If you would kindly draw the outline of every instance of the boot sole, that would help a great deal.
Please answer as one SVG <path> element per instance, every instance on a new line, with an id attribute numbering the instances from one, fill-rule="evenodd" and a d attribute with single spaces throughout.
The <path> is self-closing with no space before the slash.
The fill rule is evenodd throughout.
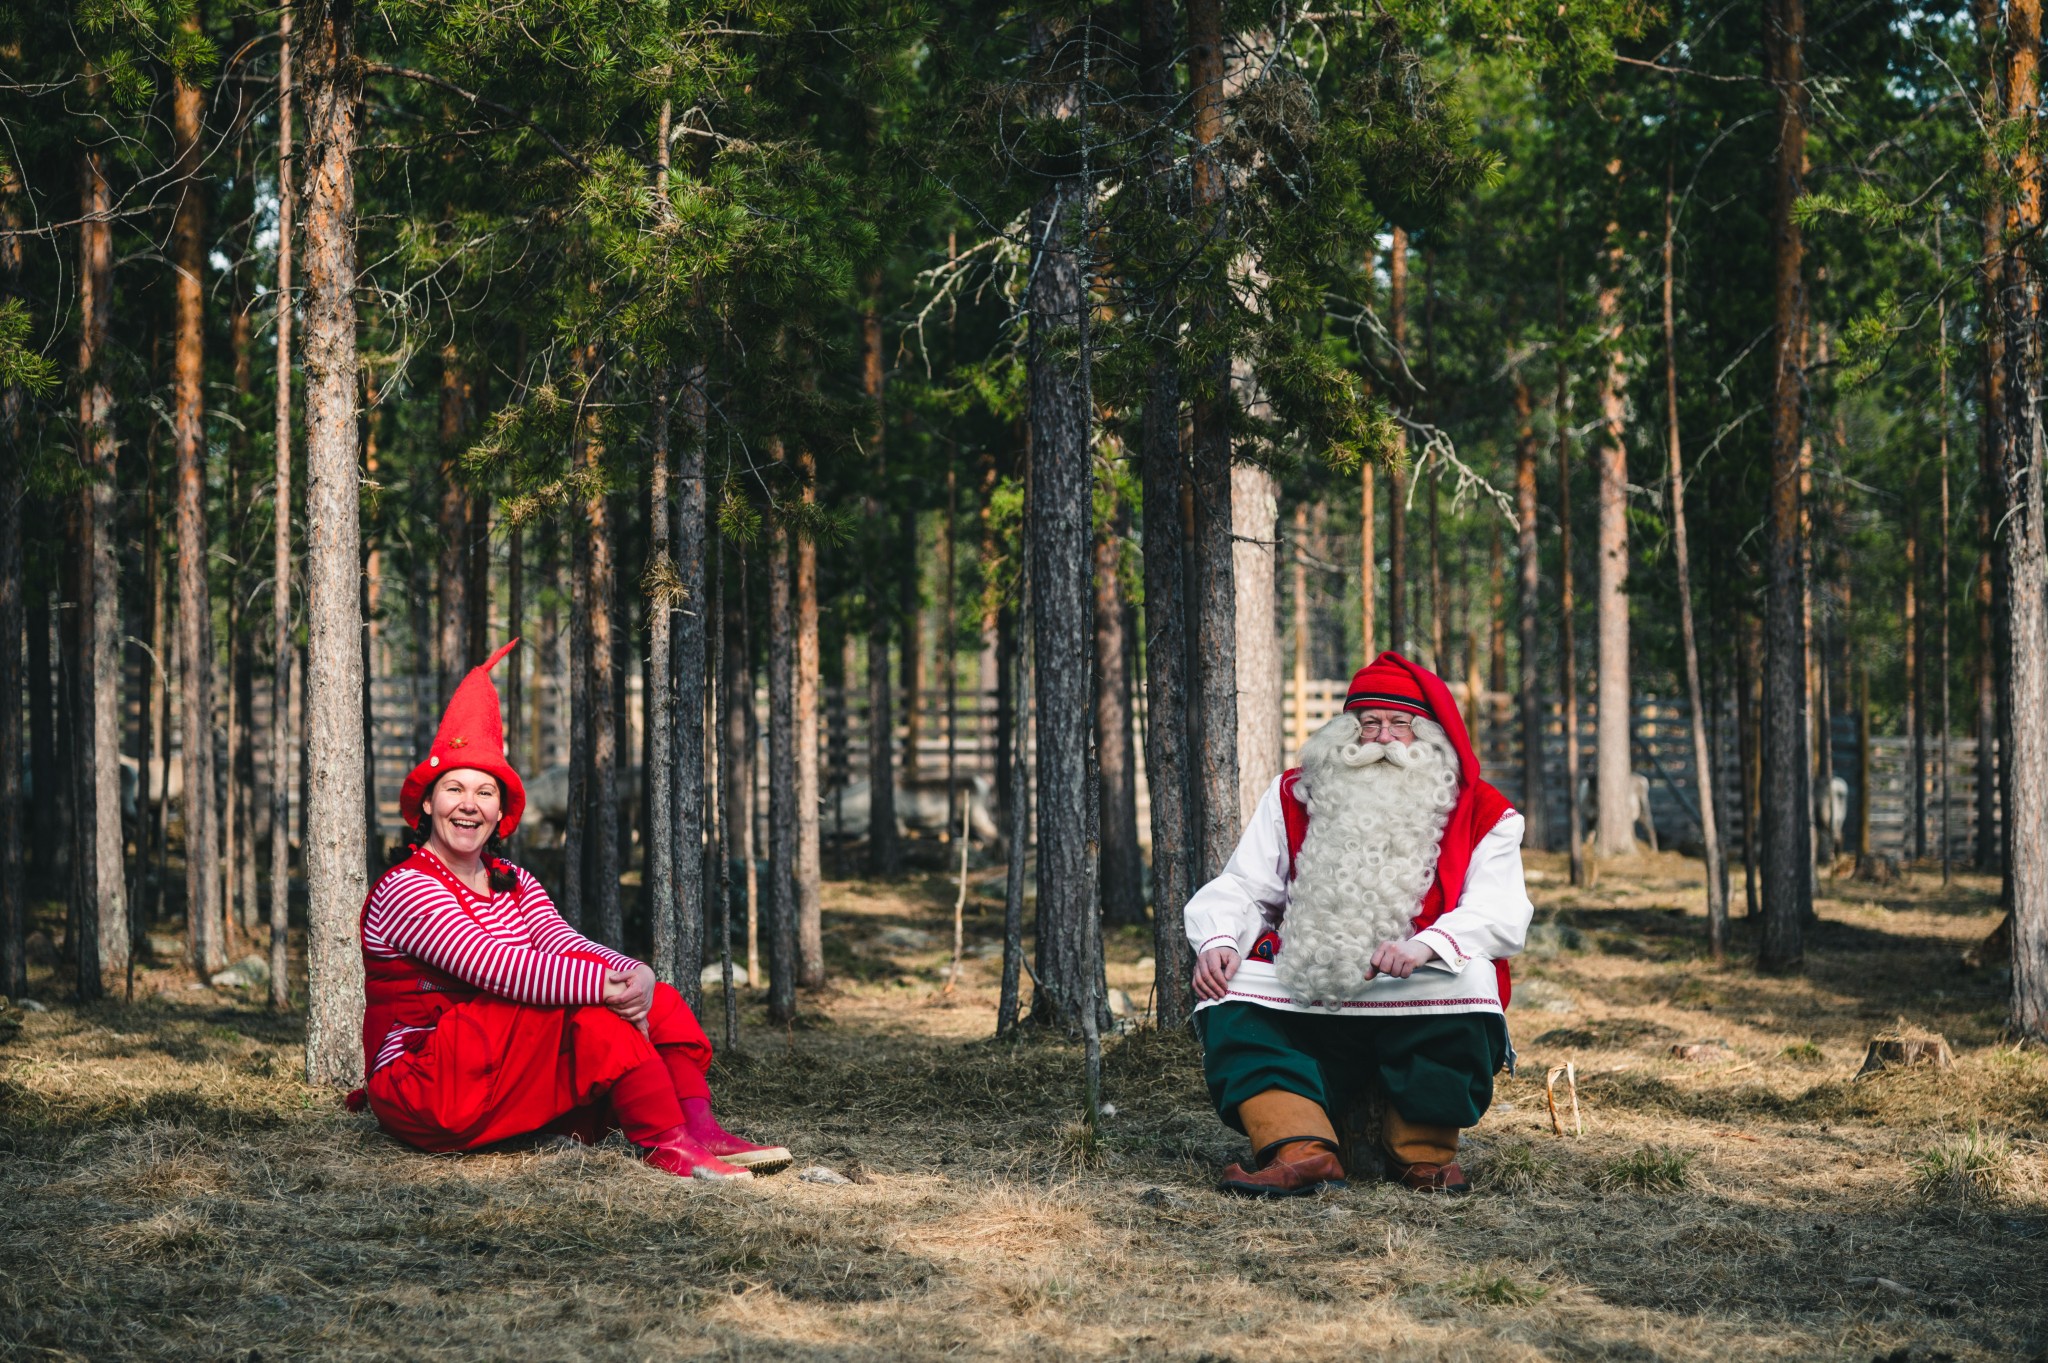
<path id="1" fill-rule="evenodd" d="M 794 1163 L 793 1155 L 786 1148 L 774 1147 L 728 1156 L 720 1156 L 726 1163 L 759 1173 L 770 1173 L 779 1171 Z"/>
<path id="2" fill-rule="evenodd" d="M 1236 1196 L 1268 1200 L 1310 1196 L 1327 1191 L 1343 1190 L 1349 1186 L 1346 1180 L 1330 1179 L 1289 1190 L 1248 1183 L 1224 1182 L 1218 1185 L 1219 1192 Z"/>

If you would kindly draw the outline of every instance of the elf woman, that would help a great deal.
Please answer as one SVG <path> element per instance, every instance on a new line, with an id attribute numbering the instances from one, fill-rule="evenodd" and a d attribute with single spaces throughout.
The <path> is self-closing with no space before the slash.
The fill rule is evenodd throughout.
<path id="1" fill-rule="evenodd" d="M 488 673 L 519 641 L 513 640 L 468 674 L 453 695 L 427 757 L 405 780 L 400 799 L 405 819 L 420 835 L 410 856 L 382 876 L 366 899 L 360 923 L 367 998 L 363 1032 L 367 1085 L 349 1096 L 352 1110 L 367 1105 L 387 1133 L 420 1149 L 438 1152 L 469 1150 L 540 1131 L 591 1141 L 614 1124 L 644 1151 L 648 1165 L 679 1176 L 738 1181 L 788 1165 L 787 1149 L 752 1144 L 726 1131 L 712 1114 L 706 1075 L 713 1049 L 687 1003 L 644 964 L 586 939 L 565 923 L 537 879 L 497 855 L 497 843 L 517 828 L 525 803 L 524 785 L 505 757 L 498 696 Z"/>

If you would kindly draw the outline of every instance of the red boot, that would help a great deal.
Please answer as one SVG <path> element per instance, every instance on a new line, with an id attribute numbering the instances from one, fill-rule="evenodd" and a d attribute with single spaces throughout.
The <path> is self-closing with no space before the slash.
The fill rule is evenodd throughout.
<path id="1" fill-rule="evenodd" d="M 793 1163 L 793 1156 L 786 1147 L 755 1144 L 726 1131 L 712 1113 L 708 1099 L 686 1098 L 680 1102 L 690 1138 L 709 1153 L 729 1164 L 766 1174 L 780 1170 Z"/>
<path id="2" fill-rule="evenodd" d="M 752 1172 L 721 1159 L 679 1129 L 667 1134 L 661 1143 L 646 1151 L 645 1162 L 650 1166 L 681 1177 L 713 1181 L 744 1181 L 753 1178 Z"/>

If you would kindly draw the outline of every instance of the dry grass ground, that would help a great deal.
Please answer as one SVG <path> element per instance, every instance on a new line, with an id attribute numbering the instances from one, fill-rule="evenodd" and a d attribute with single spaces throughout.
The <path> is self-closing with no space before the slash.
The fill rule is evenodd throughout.
<path id="1" fill-rule="evenodd" d="M 214 991 L 166 991 L 133 1006 L 31 1013 L 0 1049 L 0 1357 L 571 1359 L 1447 1359 L 2036 1359 L 2048 1348 L 2048 1057 L 1999 1045 L 2003 977 L 1959 968 L 1958 954 L 1994 922 L 1987 883 L 1828 884 L 1803 977 L 1775 980 L 1706 962 L 1695 865 L 1669 856 L 1606 866 L 1593 892 L 1570 894 L 1555 859 L 1531 859 L 1543 923 L 1510 1017 L 1522 1064 L 1467 1145 L 1475 1195 L 1439 1201 L 1376 1185 L 1282 1206 L 1222 1202 L 1208 1185 L 1238 1143 L 1206 1110 L 1193 1042 L 1141 1030 L 1111 1047 L 1102 1138 L 1078 1135 L 1079 1050 L 1054 1039 L 991 1043 L 998 915 L 983 904 L 964 989 L 942 995 L 950 893 L 941 881 L 827 887 L 836 984 L 794 1032 L 770 1032 L 750 1005 L 740 1053 L 722 1057 L 716 1085 L 729 1120 L 856 1177 L 845 1187 L 801 1183 L 791 1173 L 732 1189 L 678 1183 L 606 1148 L 430 1158 L 404 1151 L 297 1080 L 298 1027 Z M 1868 1035 L 1902 1018 L 1947 1034 L 1958 1068 L 1851 1081 Z M 1544 1067 L 1571 1059 L 1580 1072 L 1585 1137 L 1554 1138 L 1543 1106 Z M 1145 998 L 1136 936 L 1112 941 L 1111 982 Z M 1670 1058 L 1673 1042 L 1723 1041 L 1703 1062 Z"/>

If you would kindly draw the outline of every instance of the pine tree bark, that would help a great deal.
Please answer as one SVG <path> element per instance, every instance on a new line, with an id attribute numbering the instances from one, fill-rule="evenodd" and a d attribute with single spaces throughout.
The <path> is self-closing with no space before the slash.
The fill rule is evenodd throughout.
<path id="1" fill-rule="evenodd" d="M 1580 763 L 1576 653 L 1576 609 L 1571 496 L 1570 433 L 1571 396 L 1568 371 L 1562 348 L 1566 334 L 1566 298 L 1563 254 L 1560 247 L 1556 267 L 1556 329 L 1558 344 L 1553 407 L 1558 478 L 1559 550 L 1560 686 L 1564 763 L 1565 834 L 1570 884 L 1585 885 L 1583 814 L 1579 791 Z M 1561 187 L 1556 225 L 1560 240 L 1564 226 Z"/>
<path id="2" fill-rule="evenodd" d="M 97 961 L 89 982 L 83 963 L 80 968 L 82 997 L 98 997 L 102 974 L 126 975 L 130 950 L 120 784 L 122 639 L 116 511 L 117 452 L 112 385 L 104 366 L 113 299 L 113 255 L 110 192 L 101 151 L 95 145 L 81 152 L 82 203 L 78 286 L 81 321 L 79 356 L 80 406 L 80 451 L 89 483 L 83 495 L 90 569 L 81 578 L 90 595 L 79 607 L 90 612 L 84 639 L 90 723 L 78 727 L 90 757 L 86 769 L 91 825 L 87 842 L 93 863 L 91 885 Z"/>
<path id="3" fill-rule="evenodd" d="M 2011 159 L 2012 195 L 2005 224 L 2008 253 L 2004 259 L 2002 320 L 2006 328 L 2006 437 L 2000 449 L 2006 507 L 2003 532 L 2009 651 L 2007 708 L 2010 758 L 2007 771 L 2013 970 L 2009 1028 L 2020 1037 L 2048 1039 L 2048 619 L 2048 541 L 2044 541 L 2041 469 L 2043 434 L 2035 395 L 2042 380 L 2040 283 L 2033 258 L 2016 244 L 2030 240 L 2041 227 L 2043 189 L 2038 108 L 2041 0 L 2010 0 L 2006 14 L 2006 105 L 2020 121 L 2024 139 Z"/>
<path id="4" fill-rule="evenodd" d="M 745 606 L 747 587 L 746 557 L 738 554 L 739 569 L 725 599 L 723 666 L 719 692 L 723 703 L 724 744 L 719 766 L 724 789 L 721 806 L 721 842 L 730 867 L 726 880 L 728 899 L 724 920 L 729 934 L 735 893 L 745 896 L 739 906 L 743 914 L 750 912 L 754 859 L 754 777 L 749 733 L 753 700 L 751 649 Z M 747 985 L 758 988 L 759 981 L 749 976 Z"/>
<path id="5" fill-rule="evenodd" d="M 1516 451 L 1519 689 L 1522 790 L 1519 805 L 1525 817 L 1524 846 L 1547 847 L 1548 810 L 1543 795 L 1543 724 L 1538 629 L 1541 571 L 1538 537 L 1538 461 L 1541 448 L 1534 424 L 1534 401 L 1527 382 L 1518 370 L 1515 376 L 1515 402 L 1518 430 Z"/>
<path id="6" fill-rule="evenodd" d="M 1389 469 L 1388 530 L 1389 567 L 1387 577 L 1388 629 L 1387 648 L 1400 653 L 1408 648 L 1407 632 L 1409 627 L 1406 598 L 1409 579 L 1406 562 L 1406 525 L 1407 431 L 1402 427 L 1397 433 L 1396 459 Z M 1397 225 L 1392 229 L 1389 262 L 1388 332 L 1394 353 L 1391 361 L 1397 374 L 1406 375 L 1407 318 L 1408 234 Z M 1370 661 L 1372 640 L 1368 639 L 1366 661 Z"/>
<path id="7" fill-rule="evenodd" d="M 768 956 L 768 1016 L 771 1023 L 784 1024 L 795 1018 L 797 955 L 796 856 L 795 647 L 793 535 L 786 519 L 770 509 L 770 529 L 767 638 L 768 658 L 769 881 L 764 899 Z M 770 440 L 770 458 L 779 465 L 785 461 L 782 441 L 776 436 Z"/>
<path id="8" fill-rule="evenodd" d="M 204 271 L 204 191 L 198 178 L 203 94 L 198 86 L 182 76 L 174 81 L 172 103 L 176 172 L 182 182 L 172 226 L 171 252 L 174 276 L 173 434 L 178 472 L 178 512 L 183 786 L 189 965 L 202 980 L 224 967 L 213 746 L 213 646 L 208 576 L 205 489 L 206 440 L 203 419 Z M 187 32 L 199 31 L 196 10 L 184 19 Z"/>
<path id="9" fill-rule="evenodd" d="M 469 508 L 458 458 L 467 423 L 467 384 L 458 350 L 451 339 L 443 345 L 440 356 L 438 441 L 440 445 L 439 556 L 435 595 L 437 604 L 436 631 L 437 711 L 445 707 L 464 674 L 469 630 L 468 567 Z"/>
<path id="10" fill-rule="evenodd" d="M 1033 1019 L 1079 1033 L 1096 1007 L 1094 951 L 1087 938 L 1096 913 L 1096 849 L 1092 842 L 1089 746 L 1094 697 L 1090 586 L 1093 469 L 1087 359 L 1087 288 L 1079 255 L 1090 188 L 1076 175 L 1054 180 L 1030 209 L 1029 234 L 1033 255 L 1028 295 L 1028 407 L 1032 435 L 1025 539 L 1030 548 L 1032 634 L 1036 652 L 1037 722 L 1037 964 Z M 1034 23 L 1034 41 L 1051 93 L 1044 97 L 1047 117 L 1074 118 L 1080 92 L 1067 84 L 1059 38 L 1040 19 Z M 1228 481 L 1215 509 L 1225 525 L 1221 572 L 1228 578 Z M 1219 793 L 1235 812 L 1234 772 L 1231 784 Z M 1079 332 L 1078 354 L 1068 350 L 1065 335 Z M 1234 766 L 1234 736 L 1230 753 L 1220 765 Z M 1234 728 L 1234 715 L 1216 726 Z"/>
<path id="11" fill-rule="evenodd" d="M 307 96 L 305 362 L 306 377 L 308 658 L 306 690 L 309 790 L 305 816 L 305 861 L 309 903 L 307 1077 L 312 1084 L 354 1083 L 362 1079 L 361 1020 L 364 1000 L 357 920 L 366 889 L 362 809 L 367 798 L 360 755 L 362 678 L 360 593 L 353 161 L 362 78 L 353 47 L 353 0 L 308 0 L 303 51 Z"/>
<path id="12" fill-rule="evenodd" d="M 1811 847 L 1809 769 L 1806 760 L 1807 704 L 1802 622 L 1802 511 L 1800 493 L 1803 376 L 1799 358 L 1803 292 L 1803 235 L 1792 211 L 1802 190 L 1805 151 L 1804 0 L 1776 0 L 1766 25 L 1779 117 L 1777 155 L 1771 172 L 1773 185 L 1774 367 L 1765 543 L 1766 569 L 1762 722 L 1763 783 L 1772 796 L 1760 812 L 1762 930 L 1758 965 L 1772 971 L 1796 970 L 1803 966 L 1803 927 L 1811 909 Z"/>
<path id="13" fill-rule="evenodd" d="M 822 935 L 822 871 L 820 813 L 819 734 L 820 656 L 817 545 L 811 534 L 794 535 L 793 599 L 794 655 L 793 703 L 794 745 L 794 862 L 796 983 L 805 990 L 824 987 L 825 963 Z M 802 500 L 808 507 L 816 504 L 816 471 L 814 455 L 806 449 L 797 456 Z"/>
<path id="14" fill-rule="evenodd" d="M 718 627 L 707 596 L 707 499 L 704 460 L 708 412 L 705 365 L 697 362 L 685 370 L 679 394 L 683 418 L 682 447 L 679 451 L 674 541 L 679 590 L 684 604 L 675 621 L 675 711 L 673 719 L 674 880 L 679 919 L 677 929 L 677 986 L 694 1011 L 701 1003 L 700 973 L 704 965 L 708 898 L 715 890 L 715 875 L 707 878 L 705 834 L 708 822 L 705 725 L 706 703 L 713 680 L 707 661 L 708 630 Z"/>
<path id="15" fill-rule="evenodd" d="M 22 648 L 24 631 L 25 561 L 23 505 L 27 494 L 24 460 L 12 457 L 0 461 L 0 696 L 16 698 L 0 706 L 0 991 L 12 999 L 25 996 L 27 989 L 25 940 L 27 888 L 23 833 L 23 706 L 19 700 L 27 690 Z M 0 386 L 0 435 L 13 450 L 20 450 L 25 395 L 18 385 Z M 20 297 L 23 251 L 19 235 L 0 236 L 0 284 L 8 297 Z M 11 232 L 21 226 L 20 181 L 11 164 L 0 165 L 0 227 Z M 138 808 L 147 808 L 147 786 L 142 789 Z"/>
<path id="16" fill-rule="evenodd" d="M 1919 608 L 1922 549 L 1916 472 L 1909 482 L 1905 511 L 1904 560 L 1904 594 L 1902 614 L 1903 720 L 1906 752 L 1905 793 L 1905 855 L 1915 861 L 1925 858 L 1926 804 L 1923 682 L 1921 672 L 1923 645 Z"/>
<path id="17" fill-rule="evenodd" d="M 567 732 L 567 761 L 563 885 L 558 904 L 567 922 L 582 931 L 590 916 L 591 770 L 590 672 L 591 668 L 589 532 L 585 518 L 571 509 L 566 516 L 571 544 L 569 646 L 567 704 L 562 720 Z M 572 435 L 571 465 L 581 467 L 585 434 L 580 426 Z"/>
<path id="18" fill-rule="evenodd" d="M 1675 139 L 1667 157 L 1662 253 L 1662 323 L 1665 362 L 1668 472 L 1675 566 L 1680 607 L 1680 626 L 1688 689 L 1695 783 L 1706 870 L 1710 952 L 1717 961 L 1725 958 L 1728 922 L 1726 887 L 1715 796 L 1717 785 L 1708 737 L 1706 702 L 1703 691 L 1691 589 L 1691 565 L 1686 515 L 1676 355 L 1674 227 Z M 1670 119 L 1676 127 L 1675 93 Z"/>
<path id="19" fill-rule="evenodd" d="M 1095 719 L 1101 814 L 1099 873 L 1103 921 L 1115 925 L 1143 924 L 1145 917 L 1142 878 L 1142 857 L 1137 835 L 1136 762 L 1131 695 L 1130 661 L 1124 628 L 1125 610 L 1119 573 L 1122 541 L 1120 529 L 1128 515 L 1120 501 L 1111 518 L 1095 538 L 1093 620 L 1095 655 Z"/>
<path id="20" fill-rule="evenodd" d="M 620 853 L 618 778 L 620 747 L 618 724 L 619 659 L 615 640 L 616 548 L 611 500 L 601 488 L 603 449 L 594 428 L 579 441 L 579 468 L 598 490 L 587 497 L 582 510 L 586 536 L 588 670 L 590 753 L 590 808 L 589 847 L 591 911 L 598 939 L 615 948 L 623 945 L 623 922 L 619 889 Z"/>
<path id="21" fill-rule="evenodd" d="M 23 706 L 17 702 L 0 705 L 0 991 L 14 999 L 27 993 L 25 936 L 27 888 L 23 849 Z M 0 460 L 0 696 L 21 697 L 25 690 L 23 653 L 25 564 L 23 506 L 26 496 L 25 470 L 21 459 Z M 10 385 L 0 392 L 0 434 L 19 450 L 24 396 L 18 387 Z M 19 237 L 0 238 L 0 265 L 9 297 L 17 295 L 20 260 Z M 18 225 L 11 168 L 0 173 L 8 178 L 0 187 L 0 206 L 7 228 Z"/>
<path id="22" fill-rule="evenodd" d="M 1144 734 L 1152 842 L 1154 949 L 1154 1015 L 1161 1030 L 1185 1026 L 1192 1006 L 1182 909 L 1193 893 L 1197 855 L 1189 754 L 1188 551 L 1181 514 L 1186 473 L 1180 442 L 1180 392 L 1173 352 L 1175 300 L 1163 283 L 1151 302 L 1152 354 L 1146 378 L 1140 434 L 1147 721 Z M 1174 126 L 1176 29 L 1173 0 L 1140 0 L 1141 80 L 1155 128 L 1148 190 L 1159 207 L 1171 206 Z M 1013 671 L 1006 652 L 1003 673 L 1006 683 Z"/>
<path id="23" fill-rule="evenodd" d="M 1237 826 L 1248 820 L 1268 787 L 1286 765 L 1286 742 L 1283 661 L 1276 547 L 1278 480 L 1264 468 L 1244 464 L 1231 470 L 1238 747 Z"/>
<path id="24" fill-rule="evenodd" d="M 1227 351 L 1200 359 L 1191 395 L 1192 439 L 1193 542 L 1190 548 L 1196 589 L 1194 669 L 1196 676 L 1195 759 L 1201 880 L 1219 875 L 1235 847 L 1240 828 L 1239 814 L 1236 611 L 1232 533 L 1231 364 Z M 1194 214 L 1208 232 L 1221 232 L 1227 191 L 1217 149 L 1223 134 L 1226 71 L 1222 0 L 1188 0 L 1188 68 L 1193 139 L 1192 186 Z M 1047 641 L 1040 635 L 1040 695 L 1049 702 L 1057 692 Z M 1214 300 L 1198 292 L 1191 307 L 1197 331 L 1215 319 Z M 1040 818 L 1055 807 L 1059 797 L 1043 787 Z M 1041 578 L 1041 601 L 1053 594 L 1052 584 Z M 1222 281 L 1208 280 L 1203 286 L 1213 292 Z"/>
<path id="25" fill-rule="evenodd" d="M 1621 275 L 1624 263 L 1617 224 L 1609 223 L 1606 276 L 1598 293 L 1597 310 L 1607 354 L 1600 387 L 1602 433 L 1596 464 L 1596 564 L 1595 603 L 1598 638 L 1596 693 L 1596 846 L 1601 856 L 1627 856 L 1635 847 L 1631 756 L 1632 708 L 1629 656 L 1627 513 L 1626 384 L 1623 325 L 1620 313 Z"/>
<path id="26" fill-rule="evenodd" d="M 1997 795 L 2005 764 L 1997 754 L 2000 726 L 1999 701 L 2005 669 L 2000 644 L 2002 554 L 1997 553 L 1994 529 L 2003 521 L 2002 468 L 2004 432 L 2005 328 L 1995 323 L 1980 326 L 1983 349 L 1980 376 L 1979 490 L 1977 504 L 1977 540 L 1979 547 L 1975 593 L 1977 630 L 1975 727 L 1977 747 L 1975 867 L 1981 874 L 2005 867 Z M 1987 138 L 1983 151 L 1983 182 L 1986 188 L 1981 231 L 1980 316 L 1997 319 L 2002 305 L 2005 207 L 2002 189 L 2003 174 L 1997 147 Z M 1996 0 L 1974 0 L 1973 11 L 1983 63 L 1980 109 L 1988 123 L 1996 125 L 2005 107 L 2000 56 L 2001 7 Z"/>
<path id="27" fill-rule="evenodd" d="M 269 731 L 270 795 L 270 869 L 269 928 L 270 999 L 273 1010 L 284 1013 L 290 1006 L 288 963 L 289 924 L 290 794 L 289 769 L 292 642 L 290 636 L 291 593 L 293 274 L 295 195 L 293 183 L 293 5 L 285 4 L 279 13 L 278 123 L 278 241 L 276 269 L 274 452 L 272 603 L 272 711 Z"/>
<path id="28" fill-rule="evenodd" d="M 889 667 L 889 617 L 876 592 L 871 592 L 866 666 L 869 697 L 868 732 L 870 803 L 866 868 L 871 876 L 892 877 L 900 868 L 900 849 L 896 826 L 893 736 L 894 724 Z M 880 490 L 886 476 L 883 344 L 880 317 L 881 275 L 878 269 L 868 275 L 866 304 L 862 314 L 863 391 L 873 408 L 871 432 L 875 489 Z M 885 510 L 877 491 L 865 498 L 865 515 L 875 539 L 878 560 L 886 551 Z"/>
<path id="29" fill-rule="evenodd" d="M 658 978 L 675 988 L 681 979 L 677 942 L 680 913 L 674 875 L 677 841 L 673 833 L 675 791 L 669 778 L 675 755 L 674 715 L 678 709 L 671 676 L 673 615 L 677 601 L 671 584 L 675 574 L 668 544 L 672 522 L 669 455 L 669 390 L 666 372 L 654 374 L 649 513 L 650 549 L 642 586 L 650 595 L 646 690 L 647 758 L 643 775 L 649 808 L 645 849 L 652 964 Z M 657 196 L 666 202 L 666 165 L 671 105 L 664 101 L 657 140 L 663 165 L 657 177 Z"/>

